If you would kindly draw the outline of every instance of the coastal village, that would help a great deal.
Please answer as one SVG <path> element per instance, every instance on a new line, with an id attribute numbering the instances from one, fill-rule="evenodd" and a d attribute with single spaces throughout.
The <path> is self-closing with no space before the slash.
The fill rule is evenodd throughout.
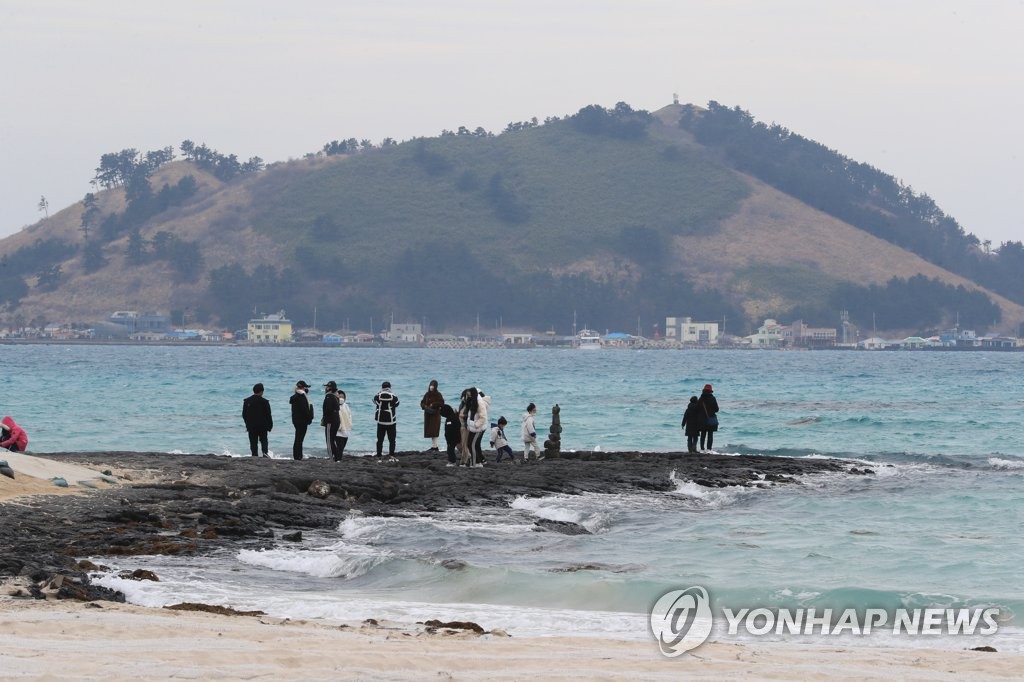
<path id="1" fill-rule="evenodd" d="M 784 323 L 768 317 L 753 334 L 742 336 L 727 334 L 719 322 L 697 321 L 689 317 L 666 317 L 662 326 L 656 322 L 646 334 L 629 332 L 580 328 L 567 335 L 546 331 L 478 327 L 458 333 L 430 333 L 422 323 L 390 321 L 379 329 L 326 331 L 296 326 L 283 311 L 252 318 L 243 330 L 211 330 L 173 326 L 171 315 L 162 312 L 114 311 L 105 321 L 90 326 L 62 324 L 0 326 L 0 342 L 201 343 L 247 345 L 284 345 L 354 347 L 511 348 L 646 349 L 859 350 L 988 350 L 1011 351 L 1024 349 L 1024 340 L 1010 336 L 981 335 L 958 326 L 919 336 L 887 339 L 875 333 L 865 334 L 840 315 L 840 327 L 810 327 L 801 320 Z"/>

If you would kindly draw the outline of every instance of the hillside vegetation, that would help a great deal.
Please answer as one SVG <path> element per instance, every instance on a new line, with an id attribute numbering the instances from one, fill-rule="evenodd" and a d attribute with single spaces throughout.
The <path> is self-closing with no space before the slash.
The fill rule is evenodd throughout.
<path id="1" fill-rule="evenodd" d="M 1024 318 L 1021 307 L 891 240 L 799 200 L 751 175 L 753 165 L 698 130 L 696 109 L 670 106 L 652 115 L 621 104 L 615 108 L 587 107 L 569 118 L 511 124 L 498 136 L 479 129 L 377 146 L 355 140 L 329 143 L 320 154 L 264 168 L 258 157 L 245 162 L 188 141 L 180 146 L 187 160 L 173 161 L 173 149 L 104 155 L 96 176 L 103 190 L 0 243 L 0 305 L 9 318 L 87 322 L 124 308 L 171 310 L 178 319 L 238 326 L 255 313 L 284 310 L 302 327 L 316 319 L 320 328 L 368 328 L 370 319 L 426 320 L 431 330 L 503 326 L 568 331 L 574 318 L 599 329 L 644 330 L 671 314 L 729 321 L 729 331 L 746 333 L 765 317 L 801 316 L 808 323 L 834 327 L 841 309 L 889 328 L 945 326 L 954 318 L 983 329 L 998 321 L 1009 326 Z M 979 254 L 996 262 L 1014 250 L 1011 243 L 993 254 Z M 796 159 L 791 175 L 808 174 L 809 161 Z M 1000 279 L 1001 291 L 1024 300 L 1024 294 Z"/>

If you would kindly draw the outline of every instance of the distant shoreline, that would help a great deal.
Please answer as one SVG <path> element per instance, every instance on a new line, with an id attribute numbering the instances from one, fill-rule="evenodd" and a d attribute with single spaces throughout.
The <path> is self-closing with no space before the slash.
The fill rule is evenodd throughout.
<path id="1" fill-rule="evenodd" d="M 2 338 L 0 345 L 54 345 L 99 346 L 190 347 L 215 347 L 276 348 L 284 347 L 307 348 L 382 348 L 401 349 L 414 348 L 456 350 L 473 349 L 522 350 L 575 350 L 573 346 L 540 344 L 532 345 L 507 345 L 497 342 L 478 342 L 426 344 L 377 342 L 373 343 L 352 342 L 339 344 L 318 342 L 254 343 L 233 340 L 213 341 L 185 340 L 152 340 L 144 341 L 113 339 L 18 339 Z M 897 352 L 982 352 L 1011 353 L 1024 351 L 1024 346 L 1012 348 L 960 347 L 937 347 L 868 349 L 845 346 L 817 347 L 806 347 L 754 348 L 742 346 L 685 346 L 651 345 L 634 347 L 607 347 L 598 350 L 611 352 L 643 350 L 656 351 L 695 351 L 699 350 L 722 351 L 762 351 L 787 352 L 810 351 Z"/>

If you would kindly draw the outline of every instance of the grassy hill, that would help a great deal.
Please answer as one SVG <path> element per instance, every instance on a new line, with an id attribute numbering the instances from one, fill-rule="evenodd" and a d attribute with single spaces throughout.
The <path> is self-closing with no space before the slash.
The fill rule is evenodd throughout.
<path id="1" fill-rule="evenodd" d="M 767 316 L 803 315 L 810 324 L 833 325 L 839 317 L 834 294 L 847 284 L 884 286 L 891 278 L 919 276 L 989 296 L 1009 329 L 1024 319 L 1024 308 L 889 242 L 814 209 L 734 168 L 675 124 L 682 108 L 670 105 L 647 120 L 638 112 L 625 112 L 627 121 L 644 119 L 643 135 L 623 136 L 582 127 L 570 117 L 495 135 L 445 135 L 343 155 L 319 156 L 271 165 L 261 172 L 225 183 L 187 160 L 162 165 L 150 179 L 154 188 L 192 175 L 198 188 L 186 201 L 151 217 L 137 231 L 152 252 L 161 234 L 197 245 L 203 263 L 185 275 L 168 259 L 132 256 L 132 235 L 91 236 L 105 263 L 86 267 L 81 203 L 0 242 L 0 274 L 40 244 L 65 243 L 73 252 L 63 256 L 55 246 L 50 261 L 40 255 L 40 271 L 23 274 L 29 289 L 17 302 L 7 302 L 3 315 L 63 322 L 103 319 L 115 308 L 190 311 L 193 319 L 234 326 L 254 310 L 285 310 L 301 325 L 311 324 L 314 307 L 321 327 L 368 327 L 368 317 L 422 320 L 450 328 L 501 319 L 504 325 L 568 331 L 574 313 L 594 327 L 634 330 L 639 316 L 645 328 L 671 314 L 705 319 L 729 318 L 732 332 L 750 329 Z M 125 210 L 125 190 L 112 188 L 97 194 L 100 212 L 107 215 Z"/>
<path id="2" fill-rule="evenodd" d="M 397 249 L 430 249 L 432 244 L 458 241 L 491 266 L 509 265 L 526 271 L 561 267 L 587 253 L 616 250 L 624 228 L 642 225 L 668 236 L 700 233 L 735 211 L 748 190 L 746 183 L 724 168 L 687 149 L 668 156 L 660 143 L 641 144 L 574 133 L 564 121 L 494 137 L 456 136 L 412 142 L 323 165 L 305 172 L 266 173 L 254 183 L 253 225 L 293 246 L 316 244 L 339 258 L 359 276 L 368 276 L 391 262 Z M 318 217 L 332 217 L 337 241 L 322 240 L 314 228 Z"/>

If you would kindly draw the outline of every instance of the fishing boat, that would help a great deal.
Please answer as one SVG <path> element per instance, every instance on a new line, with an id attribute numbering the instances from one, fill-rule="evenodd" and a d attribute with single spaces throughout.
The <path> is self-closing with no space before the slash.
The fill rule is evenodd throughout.
<path id="1" fill-rule="evenodd" d="M 576 348 L 584 350 L 592 350 L 601 348 L 601 335 L 595 331 L 588 329 L 582 329 L 576 336 Z"/>

